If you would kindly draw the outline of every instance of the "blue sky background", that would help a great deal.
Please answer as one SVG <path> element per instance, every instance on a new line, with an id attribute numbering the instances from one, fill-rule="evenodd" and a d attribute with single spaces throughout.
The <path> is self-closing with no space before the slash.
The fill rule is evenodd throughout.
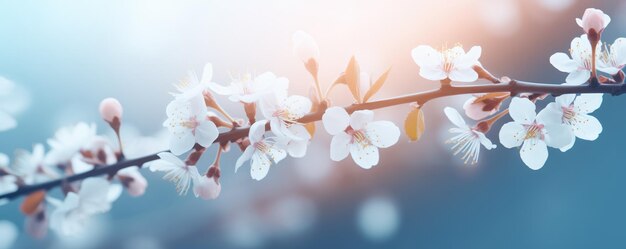
<path id="1" fill-rule="evenodd" d="M 10 154 L 17 148 L 30 148 L 34 143 L 43 142 L 59 127 L 81 121 L 96 122 L 100 133 L 109 133 L 97 112 L 98 103 L 105 97 L 117 97 L 124 105 L 127 132 L 131 126 L 147 137 L 159 132 L 174 84 L 190 70 L 200 71 L 206 62 L 214 63 L 214 82 L 227 83 L 230 74 L 271 72 L 290 78 L 292 94 L 305 94 L 311 81 L 297 58 L 292 55 L 291 33 L 302 29 L 315 37 L 321 49 L 321 79 L 325 84 L 333 80 L 343 69 L 352 54 L 358 56 L 362 70 L 378 75 L 393 65 L 391 76 L 379 98 L 433 88 L 437 85 L 420 78 L 409 51 L 420 43 L 437 47 L 444 44 L 482 45 L 481 63 L 498 75 L 533 81 L 559 83 L 567 76 L 553 68 L 547 59 L 554 52 L 567 52 L 571 39 L 582 32 L 574 21 L 588 7 L 602 8 L 614 18 L 604 35 L 606 42 L 626 34 L 626 4 L 622 1 L 493 0 L 419 1 L 175 1 L 112 1 L 0 1 L 0 74 L 30 91 L 31 106 L 18 116 L 19 128 L 0 134 L 0 151 Z M 604 130 L 597 142 L 578 141 L 572 150 L 564 153 L 552 149 L 545 168 L 533 172 L 522 163 L 517 150 L 500 147 L 482 154 L 479 165 L 466 167 L 452 155 L 444 142 L 450 125 L 443 117 L 443 106 L 461 107 L 465 97 L 440 99 L 426 105 L 427 133 L 418 143 L 409 143 L 405 136 L 392 149 L 382 150 L 380 165 L 364 171 L 349 160 L 334 164 L 328 158 L 329 137 L 320 129 L 306 159 L 287 160 L 272 168 L 266 180 L 255 182 L 244 169 L 235 175 L 233 165 L 239 154 L 234 150 L 223 157 L 223 193 L 215 202 L 177 196 L 173 185 L 148 171 L 143 171 L 150 184 L 145 196 L 136 199 L 124 194 L 109 213 L 99 218 L 87 239 L 59 239 L 51 233 L 44 240 L 35 240 L 21 233 L 16 248 L 281 248 L 379 248 L 620 248 L 626 246 L 626 203 L 624 196 L 626 169 L 622 163 L 626 98 L 605 96 L 602 107 L 593 114 L 602 122 Z M 391 120 L 400 126 L 409 107 L 401 106 L 378 111 L 377 118 Z M 16 202 L 0 207 L 0 219 L 10 220 L 22 227 L 23 220 Z M 228 109 L 241 116 L 241 107 L 224 101 Z M 348 104 L 337 91 L 333 104 Z M 208 165 L 212 160 L 213 150 L 202 159 Z M 497 129 L 488 135 L 496 142 Z M 359 220 L 364 214 L 374 220 Z"/>

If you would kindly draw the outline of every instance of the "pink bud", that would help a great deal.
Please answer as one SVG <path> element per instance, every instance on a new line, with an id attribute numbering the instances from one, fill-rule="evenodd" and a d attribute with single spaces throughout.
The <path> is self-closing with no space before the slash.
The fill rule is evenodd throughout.
<path id="1" fill-rule="evenodd" d="M 206 200 L 212 199 L 216 199 L 219 195 L 221 191 L 221 186 L 214 176 L 210 178 L 203 175 L 199 177 L 194 183 L 193 191 L 196 197 L 199 197 Z"/>
<path id="2" fill-rule="evenodd" d="M 478 94 L 471 98 L 466 101 L 463 106 L 466 115 L 472 119 L 476 120 L 480 120 L 485 118 L 496 113 L 500 109 L 501 103 L 510 95 L 507 93 L 490 93 L 488 94 Z"/>
<path id="3" fill-rule="evenodd" d="M 584 31 L 588 34 L 593 30 L 599 34 L 604 30 L 611 20 L 611 18 L 602 11 L 598 9 L 593 8 L 589 8 L 585 10 L 583 15 L 582 20 L 578 18 L 576 20 L 579 26 L 583 28 Z"/>
<path id="4" fill-rule="evenodd" d="M 123 169 L 118 172 L 118 176 L 123 185 L 131 196 L 135 197 L 143 195 L 148 185 L 147 181 L 139 171 L 137 167 L 131 167 Z"/>
<path id="5" fill-rule="evenodd" d="M 114 122 L 115 117 L 121 120 L 123 112 L 123 110 L 122 106 L 119 101 L 113 98 L 107 98 L 103 100 L 102 100 L 99 108 L 101 116 L 104 120 L 110 123 Z"/>

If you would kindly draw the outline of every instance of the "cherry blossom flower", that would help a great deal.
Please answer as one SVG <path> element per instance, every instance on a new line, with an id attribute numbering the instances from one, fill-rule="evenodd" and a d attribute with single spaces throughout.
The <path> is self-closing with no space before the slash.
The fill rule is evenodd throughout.
<path id="1" fill-rule="evenodd" d="M 34 144 L 32 153 L 25 150 L 17 150 L 15 154 L 15 161 L 11 168 L 15 174 L 20 176 L 26 184 L 34 184 L 43 182 L 58 177 L 58 173 L 51 169 L 48 165 L 44 164 L 45 155 L 44 146 L 41 144 Z"/>
<path id="2" fill-rule="evenodd" d="M 215 140 L 218 136 L 219 132 L 215 124 L 209 120 L 208 112 L 201 96 L 199 95 L 187 101 L 179 100 L 174 100 L 168 104 L 166 111 L 168 118 L 162 125 L 170 131 L 170 149 L 173 154 L 180 155 L 191 150 L 196 143 L 204 147 L 209 147 Z"/>
<path id="3" fill-rule="evenodd" d="M 288 79 L 283 77 L 278 77 L 269 71 L 258 76 L 253 80 L 250 75 L 246 75 L 242 78 L 233 80 L 228 86 L 223 86 L 216 83 L 210 83 L 209 88 L 217 94 L 228 96 L 229 100 L 236 102 L 253 103 L 259 100 L 260 97 L 269 94 L 273 94 L 280 91 L 286 91 L 288 87 L 289 83 Z"/>
<path id="4" fill-rule="evenodd" d="M 466 115 L 470 118 L 474 120 L 480 120 L 492 115 L 496 113 L 500 109 L 501 103 L 511 95 L 508 93 L 487 93 L 483 94 L 476 94 L 465 102 L 463 106 Z"/>
<path id="5" fill-rule="evenodd" d="M 582 94 L 578 97 L 574 94 L 566 94 L 555 98 L 555 102 L 549 103 L 543 111 L 547 113 L 546 118 L 552 118 L 551 122 L 557 123 L 561 122 L 569 127 L 572 131 L 571 136 L 571 143 L 560 149 L 563 151 L 567 151 L 574 145 L 575 137 L 585 140 L 592 141 L 598 138 L 599 135 L 602 131 L 602 124 L 594 117 L 588 114 L 599 108 L 602 102 L 602 94 Z"/>
<path id="6" fill-rule="evenodd" d="M 191 183 L 199 177 L 199 173 L 197 167 L 194 165 L 188 165 L 180 159 L 173 154 L 167 152 L 157 153 L 160 159 L 146 164 L 152 172 L 161 171 L 166 173 L 164 179 L 172 182 L 176 185 L 176 189 L 179 195 L 186 195 L 190 187 Z"/>
<path id="7" fill-rule="evenodd" d="M 213 73 L 212 64 L 208 63 L 204 67 L 202 77 L 201 79 L 198 79 L 197 75 L 192 71 L 189 72 L 187 78 L 175 85 L 179 93 L 172 93 L 178 100 L 188 101 L 196 97 L 202 96 L 203 92 L 208 89 L 210 84 L 216 84 L 211 82 Z"/>
<path id="8" fill-rule="evenodd" d="M 379 158 L 379 148 L 388 148 L 398 141 L 400 134 L 400 130 L 396 125 L 389 121 L 373 121 L 374 115 L 373 111 L 367 110 L 356 111 L 350 116 L 342 107 L 331 107 L 326 110 L 322 118 L 324 127 L 329 134 L 333 136 L 330 149 L 330 153 L 332 161 L 340 161 L 346 158 L 350 154 L 355 162 L 364 169 L 368 169 L 378 164 Z"/>
<path id="9" fill-rule="evenodd" d="M 537 115 L 535 111 L 535 104 L 528 99 L 515 97 L 513 98 L 509 107 L 509 113 L 513 121 L 503 125 L 499 134 L 499 138 L 502 145 L 507 148 L 517 147 L 521 145 L 520 154 L 522 161 L 530 168 L 534 170 L 541 169 L 548 158 L 548 151 L 547 146 L 555 148 L 561 148 L 567 146 L 572 141 L 571 129 L 560 122 L 553 122 L 555 119 L 554 113 L 543 110 Z"/>
<path id="10" fill-rule="evenodd" d="M 305 156 L 309 142 L 311 138 L 311 135 L 303 125 L 291 125 L 288 129 L 291 134 L 300 139 L 292 139 L 288 137 L 282 137 L 277 139 L 278 142 L 284 146 L 290 156 L 296 158 L 301 158 Z"/>
<path id="11" fill-rule="evenodd" d="M 303 138 L 294 135 L 289 128 L 295 125 L 299 125 L 298 120 L 311 111 L 312 103 L 308 98 L 298 95 L 294 95 L 287 97 L 286 92 L 277 92 L 276 94 L 268 95 L 261 99 L 260 104 L 260 108 L 264 117 L 269 120 L 270 126 L 273 133 L 279 136 L 284 136 L 294 140 L 303 140 Z"/>
<path id="12" fill-rule="evenodd" d="M 81 187 L 78 193 L 69 192 L 63 202 L 51 198 L 47 198 L 56 208 L 52 213 L 50 217 L 50 227 L 60 235 L 74 235 L 80 233 L 91 216 L 102 213 L 108 212 L 111 208 L 111 203 L 115 201 L 120 195 L 122 190 L 121 186 L 117 184 L 112 184 L 107 180 L 103 178 L 87 178 L 81 183 Z"/>
<path id="13" fill-rule="evenodd" d="M 553 54 L 550 58 L 550 63 L 561 72 L 569 73 L 566 79 L 566 84 L 571 85 L 579 85 L 588 81 L 591 76 L 592 66 L 592 50 L 591 45 L 586 35 L 582 35 L 582 36 L 574 38 L 571 43 L 570 54 L 571 58 L 566 54 L 561 52 Z M 598 56 L 600 53 L 600 45 L 596 49 Z"/>
<path id="14" fill-rule="evenodd" d="M 587 8 L 584 13 L 582 19 L 576 18 L 577 23 L 588 35 L 592 30 L 597 33 L 601 33 L 607 26 L 611 22 L 611 18 L 601 10 L 593 8 Z"/>
<path id="15" fill-rule="evenodd" d="M 452 133 L 457 134 L 445 143 L 455 144 L 451 147 L 455 155 L 462 153 L 462 158 L 466 164 L 468 163 L 474 164 L 478 162 L 481 144 L 487 149 L 490 150 L 497 147 L 486 137 L 484 133 L 480 131 L 475 127 L 470 127 L 459 113 L 456 109 L 447 106 L 444 110 L 447 117 L 456 127 L 449 130 Z"/>
<path id="16" fill-rule="evenodd" d="M 94 123 L 89 125 L 81 122 L 73 126 L 63 127 L 56 132 L 54 138 L 48 140 L 48 144 L 51 148 L 45 158 L 46 164 L 51 165 L 63 164 L 69 162 L 75 154 L 79 152 L 87 143 L 91 142 L 96 135 L 96 127 Z"/>
<path id="17" fill-rule="evenodd" d="M 605 48 L 598 61 L 598 70 L 613 75 L 617 74 L 621 70 L 623 69 L 626 64 L 626 38 L 617 38 L 615 42 L 608 47 Z"/>
<path id="18" fill-rule="evenodd" d="M 287 153 L 276 141 L 276 137 L 265 137 L 265 127 L 268 121 L 266 120 L 256 121 L 250 128 L 249 135 L 250 144 L 238 159 L 236 163 L 235 171 L 242 166 L 244 162 L 251 160 L 251 177 L 256 180 L 262 180 L 268 173 L 270 166 L 278 163 L 286 157 Z"/>
<path id="19" fill-rule="evenodd" d="M 421 45 L 412 50 L 412 56 L 415 62 L 420 68 L 420 76 L 429 80 L 441 80 L 448 79 L 459 82 L 472 82 L 478 80 L 478 74 L 474 71 L 473 66 L 479 64 L 478 60 L 481 54 L 481 46 L 474 46 L 466 53 L 460 45 L 455 46 L 452 48 L 438 51 L 429 46 Z"/>
<path id="20" fill-rule="evenodd" d="M 128 167 L 118 171 L 117 176 L 122 184 L 127 190 L 130 195 L 135 197 L 143 195 L 148 185 L 147 181 L 139 171 L 139 169 L 136 165 L 132 167 Z"/>

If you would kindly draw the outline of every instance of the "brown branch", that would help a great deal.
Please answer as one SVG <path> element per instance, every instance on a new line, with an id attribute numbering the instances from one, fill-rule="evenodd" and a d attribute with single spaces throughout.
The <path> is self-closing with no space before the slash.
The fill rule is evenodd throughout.
<path id="1" fill-rule="evenodd" d="M 576 86 L 555 84 L 533 83 L 513 80 L 507 83 L 501 83 L 482 85 L 472 85 L 458 86 L 446 85 L 438 89 L 421 92 L 413 94 L 348 106 L 344 108 L 350 113 L 358 110 L 362 110 L 366 109 L 371 110 L 411 103 L 417 103 L 422 105 L 433 99 L 450 96 L 469 94 L 496 92 L 510 92 L 512 96 L 522 93 L 544 93 L 556 96 L 564 94 L 577 93 L 607 93 L 616 96 L 626 92 L 626 87 L 624 84 L 578 85 Z M 160 158 L 155 154 L 139 158 L 121 161 L 115 164 L 96 168 L 90 171 L 43 183 L 23 186 L 14 192 L 0 195 L 0 199 L 14 199 L 18 197 L 23 196 L 42 190 L 49 190 L 65 183 L 77 181 L 96 176 L 103 175 L 114 175 L 118 171 L 124 168 L 135 166 L 140 166 L 147 162 L 153 161 Z M 248 136 L 249 127 L 244 128 L 236 128 L 230 131 L 221 133 L 214 143 L 223 144 L 234 141 Z M 324 113 L 326 108 L 318 108 L 320 109 L 307 115 L 298 120 L 300 123 L 307 123 L 319 121 Z"/>

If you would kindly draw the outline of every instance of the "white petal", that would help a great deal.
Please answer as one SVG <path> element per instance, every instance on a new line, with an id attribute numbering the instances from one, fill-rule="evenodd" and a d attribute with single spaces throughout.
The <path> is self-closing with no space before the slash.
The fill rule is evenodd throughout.
<path id="1" fill-rule="evenodd" d="M 219 132 L 215 124 L 208 120 L 204 119 L 200 121 L 199 125 L 196 129 L 195 134 L 197 143 L 206 148 L 212 145 L 213 143 L 217 138 L 219 134 Z"/>
<path id="2" fill-rule="evenodd" d="M 543 124 L 549 123 L 556 124 L 561 124 L 563 119 L 563 111 L 562 107 L 558 104 L 554 102 L 551 102 L 543 109 L 538 114 L 536 119 L 538 123 Z"/>
<path id="3" fill-rule="evenodd" d="M 482 145 L 487 149 L 489 150 L 497 148 L 497 145 L 493 144 L 483 133 L 479 132 L 475 132 L 478 136 Z"/>
<path id="4" fill-rule="evenodd" d="M 471 69 L 474 65 L 478 64 L 478 59 L 479 59 L 481 55 L 482 49 L 480 46 L 473 46 L 465 55 L 459 56 L 455 62 L 454 63 L 455 67 L 459 68 L 460 69 Z M 452 76 L 451 74 L 451 78 L 452 80 Z M 474 81 L 476 80 L 471 80 Z"/>
<path id="5" fill-rule="evenodd" d="M 0 110 L 0 131 L 4 131 L 12 129 L 16 127 L 18 125 L 17 124 L 16 120 L 7 113 L 3 111 Z"/>
<path id="6" fill-rule="evenodd" d="M 356 111 L 351 115 L 350 120 L 350 126 L 355 130 L 360 130 L 364 128 L 365 128 L 366 124 L 372 121 L 374 116 L 374 112 L 370 110 L 358 110 L 360 111 Z"/>
<path id="7" fill-rule="evenodd" d="M 565 94 L 555 98 L 555 102 L 559 104 L 560 107 L 570 107 L 576 97 L 576 94 Z"/>
<path id="8" fill-rule="evenodd" d="M 334 135 L 338 134 L 344 131 L 348 127 L 350 120 L 350 115 L 346 111 L 346 110 L 340 107 L 331 107 L 326 110 L 322 118 L 323 124 L 326 130 L 329 134 Z"/>
<path id="9" fill-rule="evenodd" d="M 447 73 L 438 67 L 428 66 L 422 66 L 420 69 L 419 75 L 424 78 L 430 80 L 437 81 L 445 79 L 448 77 Z"/>
<path id="10" fill-rule="evenodd" d="M 601 133 L 603 129 L 601 124 L 598 119 L 592 116 L 586 114 L 582 114 L 578 113 L 576 116 L 575 122 L 571 124 L 572 131 L 576 137 L 586 140 L 592 141 L 598 138 L 599 134 Z"/>
<path id="11" fill-rule="evenodd" d="M 558 52 L 560 53 L 558 53 L 553 54 L 550 58 L 550 62 L 558 71 L 569 73 L 575 71 L 578 67 L 578 63 L 570 58 L 567 54 Z"/>
<path id="12" fill-rule="evenodd" d="M 373 145 L 380 148 L 387 148 L 393 145 L 398 141 L 400 134 L 400 129 L 393 123 L 389 121 L 375 121 L 367 124 L 365 128 L 366 133 L 368 138 Z"/>
<path id="13" fill-rule="evenodd" d="M 514 97 L 511 101 L 509 109 L 509 113 L 513 120 L 518 123 L 523 124 L 530 124 L 534 121 L 536 116 L 535 109 L 535 104 L 526 98 Z"/>
<path id="14" fill-rule="evenodd" d="M 330 156 L 333 161 L 340 161 L 344 159 L 348 156 L 349 152 L 349 147 L 348 147 L 352 138 L 352 137 L 344 132 L 342 132 L 333 136 L 330 147 Z"/>
<path id="15" fill-rule="evenodd" d="M 207 86 L 211 81 L 213 73 L 212 65 L 211 63 L 207 63 L 204 67 L 201 82 L 199 82 L 203 85 Z"/>
<path id="16" fill-rule="evenodd" d="M 571 72 L 568 76 L 567 75 L 566 82 L 570 85 L 579 85 L 584 83 L 588 81 L 591 75 L 590 71 L 586 70 L 579 70 Z"/>
<path id="17" fill-rule="evenodd" d="M 257 152 L 253 154 L 252 158 L 251 169 L 250 174 L 251 172 L 251 177 L 256 180 L 259 181 L 266 177 L 269 171 L 270 167 L 272 163 L 264 153 L 257 151 Z"/>
<path id="18" fill-rule="evenodd" d="M 379 161 L 379 152 L 377 147 L 370 145 L 363 146 L 358 143 L 354 143 L 349 146 L 351 155 L 354 161 L 361 167 L 365 169 L 369 169 L 373 166 L 377 165 Z"/>
<path id="19" fill-rule="evenodd" d="M 526 135 L 526 130 L 523 125 L 514 122 L 510 122 L 503 125 L 499 133 L 499 138 L 500 142 L 503 146 L 507 148 L 511 148 L 519 146 L 523 143 Z"/>
<path id="20" fill-rule="evenodd" d="M 524 142 L 520 151 L 520 155 L 523 162 L 530 168 L 534 170 L 537 170 L 543 167 L 548 157 L 548 150 L 545 142 L 539 139 L 533 138 L 534 139 L 529 139 Z"/>
<path id="21" fill-rule="evenodd" d="M 184 154 L 185 153 L 192 149 L 195 144 L 196 141 L 194 135 L 188 130 L 189 131 L 173 134 L 170 137 L 170 150 L 173 154 L 178 155 Z"/>
<path id="22" fill-rule="evenodd" d="M 572 136 L 570 144 L 567 145 L 563 147 L 562 147 L 558 149 L 562 152 L 565 152 L 572 148 L 574 146 L 576 139 L 574 135 L 574 133 L 572 133 L 572 135 L 570 136 Z"/>
<path id="23" fill-rule="evenodd" d="M 601 94 L 582 94 L 575 99 L 574 104 L 577 113 L 581 113 L 586 114 L 590 113 L 596 110 L 601 106 L 603 98 L 603 94 L 599 93 Z"/>
<path id="24" fill-rule="evenodd" d="M 473 82 L 477 80 L 478 79 L 478 75 L 474 69 L 472 68 L 469 68 L 465 69 L 456 69 L 451 71 L 449 75 L 450 80 L 458 82 Z"/>
<path id="25" fill-rule="evenodd" d="M 549 146 L 555 148 L 561 148 L 566 146 L 571 143 L 572 137 L 572 131 L 567 125 L 563 124 L 545 123 L 544 128 L 546 131 L 545 139 L 545 143 Z"/>
<path id="26" fill-rule="evenodd" d="M 459 128 L 466 128 L 468 127 L 466 123 L 463 118 L 456 109 L 449 107 L 445 107 L 444 110 L 444 112 L 447 117 L 453 124 Z"/>
<path id="27" fill-rule="evenodd" d="M 254 154 L 255 150 L 254 146 L 252 144 L 247 147 L 238 159 L 237 159 L 235 168 L 235 172 L 247 161 L 251 159 L 253 154 Z"/>
<path id="28" fill-rule="evenodd" d="M 442 54 L 438 51 L 429 46 L 421 45 L 412 50 L 412 57 L 417 65 L 423 67 L 429 65 L 438 65 L 442 64 L 443 59 Z"/>
<path id="29" fill-rule="evenodd" d="M 284 104 L 287 109 L 288 109 L 289 113 L 298 117 L 298 118 L 303 116 L 307 114 L 311 111 L 312 103 L 308 98 L 302 96 L 296 95 L 294 95 L 287 98 Z"/>
<path id="30" fill-rule="evenodd" d="M 210 90 L 220 95 L 230 95 L 234 94 L 234 93 L 231 87 L 223 86 L 214 82 L 210 82 L 208 85 Z"/>
<path id="31" fill-rule="evenodd" d="M 265 129 L 266 123 L 267 125 L 267 120 L 260 120 L 251 125 L 249 132 L 249 139 L 251 143 L 252 144 L 256 143 L 262 140 L 266 130 Z"/>

